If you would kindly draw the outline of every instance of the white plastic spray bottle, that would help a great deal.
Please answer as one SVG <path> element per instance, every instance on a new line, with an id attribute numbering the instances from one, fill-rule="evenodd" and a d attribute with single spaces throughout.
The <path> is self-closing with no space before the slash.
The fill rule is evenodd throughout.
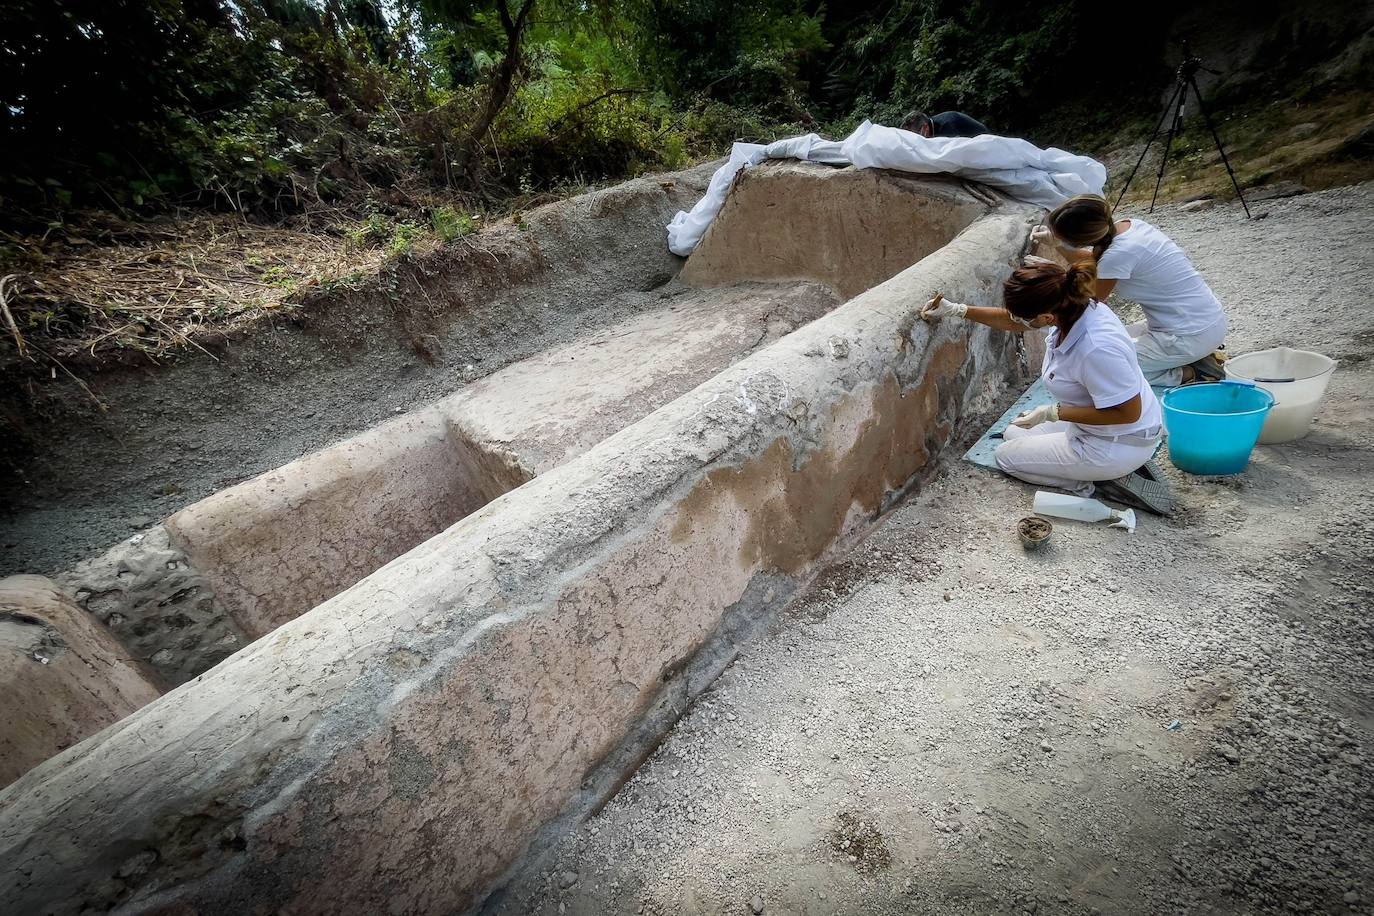
<path id="1" fill-rule="evenodd" d="M 1092 522 L 1112 520 L 1110 527 L 1124 528 L 1130 533 L 1134 533 L 1136 525 L 1134 509 L 1116 510 L 1097 500 L 1043 491 L 1036 491 L 1032 510 L 1038 514 L 1067 519 Z"/>

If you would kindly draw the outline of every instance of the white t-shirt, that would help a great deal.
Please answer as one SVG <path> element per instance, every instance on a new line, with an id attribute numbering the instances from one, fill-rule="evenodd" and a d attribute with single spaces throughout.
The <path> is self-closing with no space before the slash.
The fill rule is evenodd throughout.
<path id="1" fill-rule="evenodd" d="M 1225 320 L 1222 306 L 1183 251 L 1156 227 L 1140 219 L 1131 218 L 1129 229 L 1115 237 L 1098 262 L 1098 278 L 1119 280 L 1114 290 L 1125 298 L 1141 304 L 1149 330 L 1182 336 L 1204 331 Z"/>
<path id="2" fill-rule="evenodd" d="M 1140 369 L 1134 344 L 1122 322 L 1106 305 L 1093 301 L 1072 327 L 1063 343 L 1057 345 L 1058 329 L 1051 326 L 1047 334 L 1042 374 L 1053 397 L 1064 405 L 1104 409 L 1119 405 L 1138 395 L 1141 399 L 1141 415 L 1135 423 L 1107 425 L 1074 424 L 1084 433 L 1105 436 L 1149 434 L 1161 427 L 1162 417 L 1159 402 Z"/>

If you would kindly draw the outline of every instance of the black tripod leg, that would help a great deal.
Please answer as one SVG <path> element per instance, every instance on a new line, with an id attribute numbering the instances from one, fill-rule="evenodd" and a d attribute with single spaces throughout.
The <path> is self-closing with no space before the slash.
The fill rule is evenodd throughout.
<path id="1" fill-rule="evenodd" d="M 1161 159 L 1156 182 L 1148 212 L 1153 213 L 1158 193 L 1162 184 L 1162 179 L 1168 164 L 1168 158 L 1172 144 L 1181 123 L 1183 106 L 1187 96 L 1183 93 L 1184 83 L 1180 82 L 1176 108 L 1174 114 L 1174 118 L 1169 131 Z"/>
<path id="2" fill-rule="evenodd" d="M 1244 198 L 1221 141 L 1202 100 L 1202 96 L 1194 78 L 1190 76 L 1189 81 L 1198 102 L 1199 109 L 1216 145 L 1231 181 L 1248 219 L 1251 218 L 1247 203 Z"/>
<path id="3" fill-rule="evenodd" d="M 1175 108 L 1175 104 L 1184 84 L 1180 80 L 1176 85 L 1174 93 L 1166 105 L 1162 116 L 1121 190 L 1113 209 L 1118 208 L 1147 154 L 1150 147 L 1158 136 L 1163 127 L 1165 120 Z"/>

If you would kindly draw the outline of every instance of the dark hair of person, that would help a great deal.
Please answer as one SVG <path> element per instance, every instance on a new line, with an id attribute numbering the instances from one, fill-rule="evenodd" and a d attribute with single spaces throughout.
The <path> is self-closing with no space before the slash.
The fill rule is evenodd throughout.
<path id="1" fill-rule="evenodd" d="M 1104 198 L 1094 195 L 1080 195 L 1069 199 L 1050 213 L 1047 222 L 1056 235 L 1071 244 L 1081 248 L 1091 247 L 1095 259 L 1099 259 L 1111 244 L 1116 234 L 1115 222 L 1111 209 Z"/>
<path id="2" fill-rule="evenodd" d="M 1076 263 L 1066 269 L 1057 264 L 1041 264 L 1017 268 L 1005 282 L 1003 295 L 1004 307 L 1012 314 L 1023 320 L 1030 321 L 1043 314 L 1053 314 L 1060 331 L 1060 340 L 1066 338 L 1074 323 L 1081 317 L 1091 301 L 1095 291 L 1096 269 L 1095 263 L 1085 260 Z"/>
<path id="3" fill-rule="evenodd" d="M 900 126 L 901 129 L 916 133 L 921 133 L 923 128 L 932 125 L 931 119 L 923 112 L 919 111 L 911 111 L 904 116 Z"/>

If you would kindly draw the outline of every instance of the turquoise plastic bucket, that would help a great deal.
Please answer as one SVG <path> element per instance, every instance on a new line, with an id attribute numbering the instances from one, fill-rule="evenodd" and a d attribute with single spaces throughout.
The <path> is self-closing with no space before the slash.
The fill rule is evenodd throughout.
<path id="1" fill-rule="evenodd" d="M 1275 401 L 1269 391 L 1247 384 L 1224 381 L 1173 388 L 1164 393 L 1161 403 L 1167 431 L 1170 461 L 1181 470 L 1197 475 L 1229 475 L 1244 472 L 1265 420 Z"/>

